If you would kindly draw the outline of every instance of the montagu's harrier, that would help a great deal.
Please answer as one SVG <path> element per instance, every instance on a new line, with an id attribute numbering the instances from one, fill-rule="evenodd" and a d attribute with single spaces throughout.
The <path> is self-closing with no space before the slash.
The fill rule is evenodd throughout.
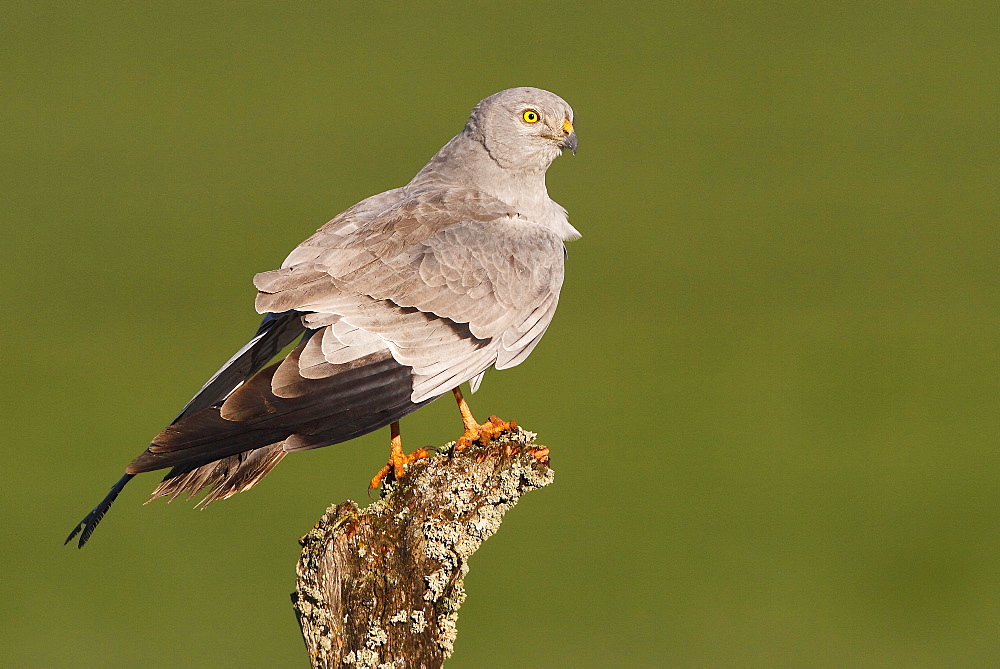
<path id="1" fill-rule="evenodd" d="M 210 490 L 202 503 L 230 496 L 256 485 L 287 453 L 339 443 L 389 425 L 392 434 L 390 462 L 372 482 L 374 487 L 388 471 L 402 477 L 405 464 L 427 452 L 403 455 L 397 421 L 450 390 L 456 396 L 466 429 L 460 444 L 486 439 L 506 427 L 498 418 L 477 425 L 458 388 L 468 381 L 474 393 L 488 368 L 505 369 L 521 363 L 541 339 L 555 312 L 564 271 L 564 242 L 580 236 L 567 220 L 566 211 L 548 197 L 544 173 L 562 150 L 578 148 L 571 107 L 555 94 L 534 88 L 513 88 L 488 97 L 476 105 L 463 131 L 446 144 L 407 185 L 367 198 L 327 223 L 288 256 L 281 268 L 255 275 L 257 312 L 266 314 L 255 336 L 212 377 L 179 414 L 126 469 L 105 499 L 72 530 L 67 543 L 78 534 L 81 548 L 124 486 L 138 473 L 170 468 L 152 498 Z M 277 353 L 300 336 L 302 340 L 284 359 L 265 367 Z"/>

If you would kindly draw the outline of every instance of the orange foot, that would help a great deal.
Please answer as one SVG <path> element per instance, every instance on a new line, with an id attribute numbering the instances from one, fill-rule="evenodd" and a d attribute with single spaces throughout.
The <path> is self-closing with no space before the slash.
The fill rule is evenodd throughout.
<path id="1" fill-rule="evenodd" d="M 391 424 L 391 448 L 388 463 L 370 480 L 369 491 L 379 488 L 382 482 L 391 472 L 397 481 L 405 475 L 405 466 L 413 462 L 431 456 L 427 448 L 419 448 L 410 454 L 405 454 L 402 449 L 398 421 Z"/>
<path id="2" fill-rule="evenodd" d="M 478 426 L 474 421 L 466 424 L 465 434 L 457 440 L 455 450 L 462 450 L 476 443 L 486 446 L 494 439 L 505 433 L 513 432 L 519 429 L 516 421 L 505 421 L 495 416 L 491 416 L 489 420 Z"/>

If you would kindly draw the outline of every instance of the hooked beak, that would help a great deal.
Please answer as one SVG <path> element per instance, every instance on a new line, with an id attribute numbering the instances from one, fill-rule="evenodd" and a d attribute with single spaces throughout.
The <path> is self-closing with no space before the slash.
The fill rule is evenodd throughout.
<path id="1" fill-rule="evenodd" d="M 578 139 L 576 133 L 572 132 L 560 141 L 559 144 L 560 148 L 566 149 L 570 149 L 574 155 L 577 153 L 578 145 Z"/>
<path id="2" fill-rule="evenodd" d="M 571 150 L 574 155 L 577 153 L 578 143 L 578 139 L 572 123 L 569 119 L 564 119 L 562 126 L 562 128 L 566 135 L 559 143 L 560 148 L 566 149 L 567 148 Z"/>

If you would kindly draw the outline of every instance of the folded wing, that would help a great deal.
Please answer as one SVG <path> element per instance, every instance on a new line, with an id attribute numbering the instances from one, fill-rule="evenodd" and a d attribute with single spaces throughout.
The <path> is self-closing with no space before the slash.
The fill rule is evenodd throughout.
<path id="1" fill-rule="evenodd" d="M 396 190 L 361 203 L 327 224 L 291 254 L 281 269 L 256 275 L 258 311 L 285 319 L 292 313 L 307 336 L 294 351 L 208 406 L 192 405 L 129 466 L 129 473 L 172 467 L 153 497 L 215 487 L 205 502 L 245 490 L 260 480 L 286 453 L 338 443 L 390 424 L 465 381 L 477 382 L 488 367 L 506 368 L 518 364 L 534 348 L 552 318 L 563 276 L 563 242 L 548 229 L 524 219 L 497 200 L 472 190 Z"/>

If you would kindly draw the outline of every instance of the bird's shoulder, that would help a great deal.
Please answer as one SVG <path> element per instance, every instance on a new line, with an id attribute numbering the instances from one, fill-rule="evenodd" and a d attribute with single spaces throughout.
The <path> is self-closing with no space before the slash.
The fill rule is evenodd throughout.
<path id="1" fill-rule="evenodd" d="M 388 259 L 429 240 L 451 228 L 467 228 L 469 224 L 496 224 L 498 234 L 509 234 L 511 222 L 534 229 L 535 234 L 547 235 L 544 226 L 535 226 L 514 207 L 483 191 L 467 187 L 441 185 L 416 187 L 406 186 L 381 193 L 365 199 L 332 219 L 296 248 L 282 263 L 282 269 L 302 264 L 335 266 L 354 255 L 361 254 L 370 259 Z"/>

